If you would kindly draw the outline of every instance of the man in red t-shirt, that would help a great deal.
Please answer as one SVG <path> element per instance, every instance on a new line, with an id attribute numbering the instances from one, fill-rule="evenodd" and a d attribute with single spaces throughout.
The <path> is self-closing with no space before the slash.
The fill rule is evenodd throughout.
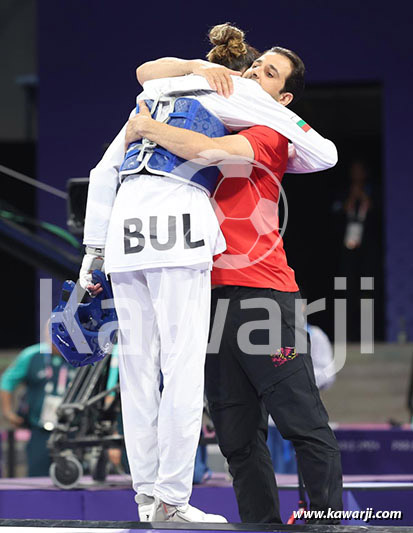
<path id="1" fill-rule="evenodd" d="M 216 209 L 227 244 L 227 250 L 215 260 L 212 278 L 211 339 L 206 361 L 206 392 L 221 451 L 228 461 L 242 521 L 249 523 L 264 523 L 281 522 L 276 483 L 266 443 L 268 411 L 273 418 L 283 437 L 293 442 L 310 500 L 311 510 L 342 509 L 342 476 L 339 450 L 333 433 L 328 425 L 328 417 L 315 384 L 314 373 L 301 310 L 300 295 L 293 270 L 288 266 L 279 230 L 276 206 L 288 155 L 287 139 L 267 127 L 255 126 L 237 134 L 249 140 L 254 152 L 254 163 L 247 178 L 231 177 L 231 171 L 225 172 L 214 193 Z M 278 337 L 271 338 L 271 322 L 279 324 Z M 215 328 L 222 333 L 217 346 L 214 337 Z M 306 349 L 301 353 L 296 347 L 300 338 Z M 226 313 L 221 311 L 219 302 L 227 302 Z"/>
<path id="2" fill-rule="evenodd" d="M 143 136 L 186 160 L 192 160 L 209 151 L 215 161 L 224 150 L 231 157 L 222 163 L 223 177 L 217 186 L 214 196 L 217 215 L 222 221 L 222 230 L 227 240 L 227 250 L 216 259 L 212 276 L 212 326 L 211 345 L 218 344 L 207 354 L 206 371 L 206 391 L 221 450 L 228 461 L 242 521 L 251 523 L 266 522 L 281 522 L 276 484 L 270 455 L 266 443 L 268 410 L 283 436 L 293 442 L 310 500 L 310 508 L 316 510 L 342 510 L 342 480 L 339 448 L 328 423 L 328 418 L 317 389 L 302 316 L 300 297 L 293 270 L 288 266 L 278 227 L 277 204 L 288 155 L 288 140 L 268 127 L 254 126 L 235 135 L 214 138 L 153 120 L 144 103 L 140 102 L 140 112 L 128 122 L 126 144 Z M 262 88 L 281 104 L 287 105 L 303 91 L 304 64 L 292 51 L 277 47 L 258 58 L 244 75 L 258 82 Z M 217 329 L 222 331 L 220 342 L 214 344 L 214 322 L 220 322 Z M 240 156 L 244 161 L 234 160 L 233 156 Z"/>
<path id="3" fill-rule="evenodd" d="M 212 276 L 211 340 L 206 362 L 206 391 L 220 447 L 229 464 L 242 522 L 281 522 L 276 484 L 266 442 L 268 411 L 273 418 L 283 437 L 293 442 L 299 464 L 310 499 L 310 508 L 319 510 L 342 510 L 342 475 L 339 449 L 317 389 L 309 349 L 300 351 L 295 347 L 306 345 L 304 323 L 294 271 L 288 266 L 278 225 L 277 207 L 281 182 L 288 159 L 288 139 L 265 126 L 254 126 L 237 134 L 248 141 L 254 154 L 254 162 L 243 178 L 231 177 L 231 171 L 225 172 L 214 193 L 216 209 L 227 244 L 227 250 L 215 260 Z M 303 87 L 304 64 L 293 52 L 276 48 L 255 61 L 245 75 L 254 79 L 277 100 L 286 106 Z M 214 345 L 215 316 L 222 332 L 218 348 Z M 275 342 L 270 333 L 272 321 L 279 326 Z M 218 310 L 220 302 L 228 302 L 227 313 Z"/>

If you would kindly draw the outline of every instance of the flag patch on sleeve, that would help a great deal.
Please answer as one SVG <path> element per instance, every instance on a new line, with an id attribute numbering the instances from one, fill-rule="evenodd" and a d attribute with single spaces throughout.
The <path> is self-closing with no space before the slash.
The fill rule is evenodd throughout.
<path id="1" fill-rule="evenodd" d="M 298 126 L 306 132 L 310 130 L 311 128 L 305 121 L 301 119 L 297 123 Z"/>

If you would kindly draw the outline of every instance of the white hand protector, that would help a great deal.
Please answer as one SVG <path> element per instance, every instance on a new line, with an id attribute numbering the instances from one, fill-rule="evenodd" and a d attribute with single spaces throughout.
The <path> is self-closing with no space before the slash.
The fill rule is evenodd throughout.
<path id="1" fill-rule="evenodd" d="M 84 256 L 79 274 L 79 281 L 82 288 L 86 290 L 88 286 L 93 284 L 92 278 L 92 274 L 93 270 L 100 270 L 104 271 L 104 248 L 90 247 L 86 246 L 85 251 L 86 252 Z"/>

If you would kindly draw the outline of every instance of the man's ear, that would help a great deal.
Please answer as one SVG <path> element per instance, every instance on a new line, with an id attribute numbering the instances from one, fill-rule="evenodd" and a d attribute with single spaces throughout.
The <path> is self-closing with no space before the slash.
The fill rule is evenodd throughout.
<path id="1" fill-rule="evenodd" d="M 290 104 L 294 97 L 292 93 L 288 92 L 283 92 L 282 94 L 281 92 L 279 99 L 278 98 L 278 103 L 283 104 L 281 105 L 287 106 Z"/>

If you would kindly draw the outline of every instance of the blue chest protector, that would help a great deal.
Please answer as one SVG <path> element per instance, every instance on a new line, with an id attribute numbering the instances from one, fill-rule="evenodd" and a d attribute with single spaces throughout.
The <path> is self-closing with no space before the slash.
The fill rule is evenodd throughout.
<path id="1" fill-rule="evenodd" d="M 152 174 L 168 176 L 184 181 L 203 190 L 210 196 L 215 188 L 219 173 L 219 169 L 215 166 L 206 166 L 198 162 L 188 161 L 175 155 L 156 144 L 144 139 L 129 145 L 119 172 L 122 179 L 129 175 L 139 173 L 144 169 Z M 173 101 L 173 110 L 164 121 L 170 125 L 204 134 L 209 137 L 220 137 L 230 133 L 221 121 L 206 109 L 195 99 L 180 97 Z M 146 103 L 151 110 L 153 117 L 156 111 L 152 109 L 153 101 L 148 99 Z"/>

